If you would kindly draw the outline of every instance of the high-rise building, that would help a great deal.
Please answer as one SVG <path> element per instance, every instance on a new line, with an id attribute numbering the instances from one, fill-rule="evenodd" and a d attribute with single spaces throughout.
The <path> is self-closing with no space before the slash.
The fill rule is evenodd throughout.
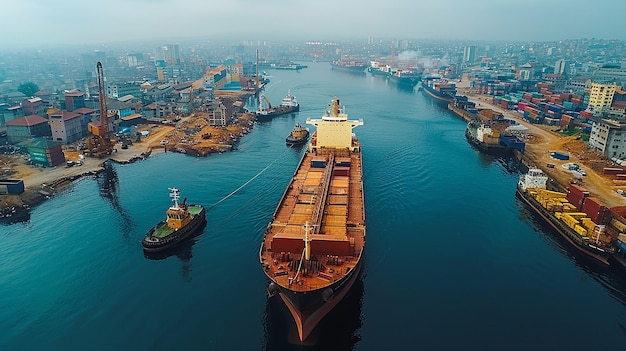
<path id="1" fill-rule="evenodd" d="M 463 62 L 470 63 L 474 63 L 476 54 L 476 46 L 466 46 L 464 49 L 463 58 Z"/>
<path id="2" fill-rule="evenodd" d="M 554 72 L 555 74 L 564 75 L 568 73 L 566 69 L 567 65 L 566 61 L 564 59 L 560 59 L 556 61 L 554 67 Z"/>
<path id="3" fill-rule="evenodd" d="M 154 61 L 162 60 L 170 64 L 180 64 L 180 58 L 179 45 L 175 44 L 170 44 L 154 49 Z"/>
<path id="4" fill-rule="evenodd" d="M 129 53 L 127 56 L 127 62 L 129 67 L 136 67 L 142 64 L 143 60 L 143 54 L 139 53 Z"/>
<path id="5" fill-rule="evenodd" d="M 591 90 L 589 96 L 589 100 L 587 110 L 592 113 L 596 116 L 600 115 L 603 113 L 608 112 L 611 106 L 615 92 L 617 88 L 617 83 L 606 84 L 598 83 L 593 82 L 591 86 Z"/>

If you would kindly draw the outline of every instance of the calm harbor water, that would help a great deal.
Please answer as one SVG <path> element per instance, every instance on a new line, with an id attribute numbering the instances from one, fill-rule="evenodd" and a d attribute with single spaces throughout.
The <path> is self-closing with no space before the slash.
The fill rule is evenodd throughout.
<path id="1" fill-rule="evenodd" d="M 200 158 L 171 153 L 155 155 L 139 163 L 113 166 L 106 176 L 83 179 L 33 210 L 30 222 L 0 227 L 0 350 L 31 350 L 35 349 L 92 350 L 371 350 L 390 349 L 459 350 L 570 350 L 613 349 L 626 347 L 626 275 L 600 267 L 573 253 L 515 197 L 515 185 L 520 172 L 514 162 L 480 155 L 464 140 L 464 123 L 420 92 L 399 90 L 380 78 L 332 71 L 328 63 L 313 63 L 301 71 L 272 71 L 266 94 L 277 105 L 290 88 L 301 104 L 301 112 L 257 124 L 232 152 Z M 354 129 L 363 145 L 368 240 L 363 274 L 346 299 L 324 320 L 308 343 L 296 344 L 292 321 L 280 302 L 266 299 L 266 279 L 258 263 L 258 251 L 264 230 L 303 150 L 286 148 L 284 139 L 293 126 L 309 117 L 319 118 L 332 96 L 338 96 L 352 119 L 363 118 L 365 125 Z M 189 202 L 209 206 L 205 231 L 170 257 L 144 257 L 140 242 L 147 230 L 162 218 L 169 203 L 168 187 L 179 187 Z M 221 203 L 217 202 L 256 176 L 249 184 Z"/>

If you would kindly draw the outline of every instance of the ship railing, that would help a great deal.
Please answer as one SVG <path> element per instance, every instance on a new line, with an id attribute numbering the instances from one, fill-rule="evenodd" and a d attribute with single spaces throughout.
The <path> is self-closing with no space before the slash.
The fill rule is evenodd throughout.
<path id="1" fill-rule="evenodd" d="M 311 233 L 318 234 L 321 227 L 322 216 L 325 206 L 326 198 L 330 184 L 332 172 L 334 165 L 334 154 L 330 153 L 328 158 L 326 167 L 323 174 L 322 179 L 320 186 L 319 196 L 316 197 L 315 202 L 315 210 L 312 216 L 313 232 Z"/>

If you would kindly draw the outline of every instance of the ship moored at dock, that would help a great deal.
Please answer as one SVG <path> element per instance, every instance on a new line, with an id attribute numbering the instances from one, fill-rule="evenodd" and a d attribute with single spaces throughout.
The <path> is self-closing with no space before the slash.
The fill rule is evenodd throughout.
<path id="1" fill-rule="evenodd" d="M 430 96 L 437 100 L 444 101 L 449 103 L 453 102 L 457 92 L 456 84 L 449 82 L 447 79 L 435 77 L 427 77 L 422 80 L 421 85 L 423 89 L 422 90 Z"/>
<path id="2" fill-rule="evenodd" d="M 300 106 L 295 96 L 289 91 L 287 95 L 282 99 L 281 104 L 277 106 L 273 106 L 269 100 L 264 94 L 260 94 L 258 104 L 258 110 L 254 112 L 257 120 L 268 120 L 274 117 L 300 111 L 299 110 Z M 265 102 L 268 106 L 264 109 L 261 102 Z"/>
<path id="3" fill-rule="evenodd" d="M 548 176 L 539 168 L 530 168 L 528 172 L 520 177 L 517 187 L 516 194 L 536 213 L 541 217 L 574 248 L 586 255 L 605 265 L 609 265 L 616 250 L 615 241 L 606 229 L 605 225 L 597 223 L 604 223 L 607 217 L 605 211 L 596 210 L 591 211 L 594 218 L 581 210 L 584 197 L 588 196 L 579 187 L 571 186 L 568 194 L 547 190 Z M 575 203 L 570 203 L 569 198 Z"/>
<path id="4" fill-rule="evenodd" d="M 301 340 L 305 340 L 319 322 L 341 301 L 355 281 L 361 269 L 363 252 L 365 244 L 365 217 L 362 169 L 361 146 L 351 129 L 363 124 L 362 120 L 350 120 L 335 97 L 321 119 L 307 119 L 307 123 L 317 126 L 308 148 L 301 159 L 291 180 L 287 186 L 267 228 L 259 253 L 262 269 L 269 279 L 268 294 L 272 296 L 278 295 L 289 310 L 294 320 Z"/>

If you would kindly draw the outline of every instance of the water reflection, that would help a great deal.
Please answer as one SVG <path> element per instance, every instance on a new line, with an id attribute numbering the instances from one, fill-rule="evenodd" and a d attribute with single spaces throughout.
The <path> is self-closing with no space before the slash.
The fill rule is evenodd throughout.
<path id="1" fill-rule="evenodd" d="M 534 231 L 540 234 L 542 240 L 552 248 L 570 260 L 583 272 L 604 287 L 611 296 L 626 307 L 626 276 L 620 267 L 616 265 L 608 266 L 578 251 L 553 228 L 524 204 L 522 200 L 516 198 L 517 205 L 520 210 L 520 217 L 522 221 L 530 222 Z"/>
<path id="2" fill-rule="evenodd" d="M 185 282 L 191 282 L 192 278 L 191 274 L 192 270 L 191 259 L 193 257 L 192 250 L 194 245 L 199 239 L 200 234 L 202 234 L 206 226 L 207 222 L 205 220 L 199 229 L 192 234 L 192 236 L 175 246 L 174 247 L 157 252 L 149 252 L 143 251 L 145 258 L 151 260 L 164 260 L 170 257 L 177 257 L 181 262 L 181 273 L 182 277 Z"/>
<path id="3" fill-rule="evenodd" d="M 128 238 L 130 234 L 132 226 L 132 221 L 131 217 L 120 204 L 118 192 L 119 179 L 116 170 L 112 165 L 111 161 L 106 161 L 103 165 L 103 171 L 96 174 L 95 178 L 98 185 L 100 196 L 107 200 L 116 211 L 120 214 L 121 220 L 121 230 L 124 238 Z"/>
<path id="4" fill-rule="evenodd" d="M 346 296 L 335 307 L 317 326 L 305 342 L 300 342 L 295 324 L 287 308 L 278 295 L 267 300 L 265 315 L 265 335 L 266 343 L 264 350 L 353 350 L 361 339 L 360 330 L 364 316 L 362 314 L 362 303 L 364 291 L 363 278 L 360 274 Z"/>

